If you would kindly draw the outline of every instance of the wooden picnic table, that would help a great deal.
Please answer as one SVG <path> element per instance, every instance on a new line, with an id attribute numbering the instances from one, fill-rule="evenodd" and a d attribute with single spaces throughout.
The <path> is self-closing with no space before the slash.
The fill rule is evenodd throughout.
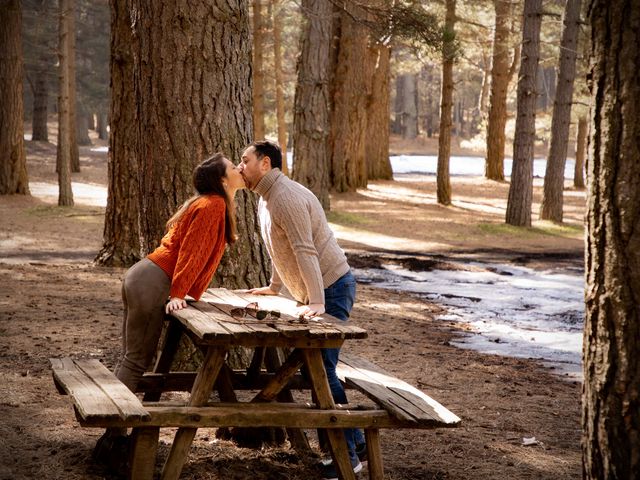
<path id="1" fill-rule="evenodd" d="M 273 402 L 304 364 L 318 409 L 335 409 L 321 355 L 321 348 L 340 348 L 346 340 L 367 338 L 367 333 L 363 329 L 325 315 L 302 321 L 296 316 L 297 303 L 282 296 L 257 296 L 219 288 L 208 290 L 198 302 L 189 302 L 189 307 L 172 313 L 175 320 L 168 334 L 169 338 L 156 364 L 155 373 L 166 372 L 175 353 L 177 342 L 176 331 L 183 330 L 204 353 L 204 360 L 198 370 L 188 402 L 189 408 L 207 405 L 215 385 L 226 385 L 226 400 L 237 401 L 229 376 L 231 369 L 226 363 L 227 354 L 231 348 L 242 346 L 254 349 L 254 360 L 246 375 L 250 379 L 260 367 L 265 348 L 280 348 L 289 353 L 251 402 L 236 406 L 253 414 L 256 425 L 273 423 L 273 410 L 266 410 L 262 415 L 270 417 L 261 419 L 260 409 L 250 403 Z M 162 479 L 177 479 L 188 456 L 188 451 L 196 432 L 196 428 L 182 426 L 177 432 L 162 472 Z M 341 429 L 326 429 L 330 451 L 342 479 L 355 479 L 349 459 L 345 437 Z M 257 301 L 260 310 L 268 312 L 266 318 L 258 320 L 254 309 L 246 310 L 247 316 L 240 315 L 245 307 Z M 316 408 L 296 413 L 308 417 L 312 426 Z M 283 403 L 280 407 L 285 415 L 287 404 Z"/>
<path id="2" fill-rule="evenodd" d="M 458 427 L 461 419 L 422 391 L 397 378 L 365 359 L 343 353 L 337 367 L 337 373 L 345 388 L 354 388 L 373 401 L 375 405 L 336 405 L 331 395 L 320 349 L 341 347 L 345 341 L 367 338 L 367 331 L 324 314 L 307 322 L 297 319 L 297 303 L 281 296 L 256 296 L 224 289 L 209 289 L 200 300 L 169 316 L 168 328 L 153 371 L 145 373 L 135 393 L 144 393 L 143 402 L 97 359 L 52 358 L 51 363 L 55 384 L 59 391 L 72 397 L 77 419 L 83 427 L 132 427 L 129 479 L 149 480 L 154 477 L 160 427 L 179 427 L 161 474 L 162 479 L 177 479 L 188 456 L 188 452 L 198 427 L 284 427 L 294 448 L 308 446 L 302 428 L 320 429 L 325 432 L 329 449 L 342 479 L 354 480 L 355 476 L 350 463 L 343 428 L 364 428 L 370 480 L 384 479 L 379 430 L 385 428 L 425 429 Z M 170 368 L 183 333 L 204 353 L 204 360 L 196 372 L 171 372 Z M 246 347 L 254 353 L 249 367 L 235 370 L 228 364 L 228 352 L 235 347 Z M 190 392 L 188 403 L 162 400 L 161 393 L 173 391 Z M 279 312 L 279 316 L 267 315 L 262 321 L 255 318 L 256 312 L 249 309 L 244 317 L 242 309 L 256 301 L 260 310 Z M 312 402 L 295 403 L 292 389 L 311 390 Z M 238 393 L 243 390 L 257 392 L 249 401 L 239 401 Z M 218 392 L 217 400 L 212 395 L 214 390 Z M 303 366 L 305 375 L 299 372 Z"/>

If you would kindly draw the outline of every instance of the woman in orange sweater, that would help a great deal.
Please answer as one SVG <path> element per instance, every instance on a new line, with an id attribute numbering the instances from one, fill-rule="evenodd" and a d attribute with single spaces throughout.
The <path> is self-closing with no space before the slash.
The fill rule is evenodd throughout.
<path id="1" fill-rule="evenodd" d="M 187 307 L 186 295 L 198 300 L 208 286 L 223 254 L 226 244 L 234 242 L 236 238 L 234 199 L 236 191 L 245 187 L 244 181 L 237 168 L 221 152 L 197 165 L 193 173 L 193 182 L 197 195 L 186 201 L 167 223 L 167 232 L 157 249 L 128 270 L 123 281 L 122 294 L 124 306 L 123 341 L 123 355 L 116 369 L 116 375 L 131 391 L 135 391 L 142 376 L 149 366 L 154 356 L 160 335 L 165 314 Z M 125 460 L 128 441 L 126 429 L 110 428 L 99 440 L 94 451 L 94 460 L 109 464 L 117 470 L 122 466 L 117 464 Z"/>

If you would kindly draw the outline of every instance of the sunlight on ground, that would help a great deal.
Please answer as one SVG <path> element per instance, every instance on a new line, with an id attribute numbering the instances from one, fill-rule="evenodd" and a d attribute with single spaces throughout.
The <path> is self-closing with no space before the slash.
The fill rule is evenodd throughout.
<path id="1" fill-rule="evenodd" d="M 106 207 L 107 203 L 107 188 L 101 185 L 84 183 L 72 182 L 72 190 L 75 204 L 80 204 L 94 206 Z M 31 194 L 47 203 L 57 204 L 59 192 L 58 185 L 54 183 L 40 182 L 30 182 L 29 186 Z"/>
<path id="2" fill-rule="evenodd" d="M 361 244 L 372 247 L 393 250 L 411 250 L 428 251 L 434 249 L 438 249 L 445 248 L 447 245 L 443 243 L 423 241 L 407 238 L 392 236 L 359 230 L 355 228 L 347 227 L 334 223 L 329 223 L 330 226 L 338 240 L 343 240 Z"/>

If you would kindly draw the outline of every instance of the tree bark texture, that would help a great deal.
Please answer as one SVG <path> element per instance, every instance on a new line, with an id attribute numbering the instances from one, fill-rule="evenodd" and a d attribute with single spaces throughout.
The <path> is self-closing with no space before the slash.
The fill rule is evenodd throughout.
<path id="1" fill-rule="evenodd" d="M 531 212 L 533 188 L 533 161 L 535 133 L 536 77 L 538 69 L 541 21 L 542 17 L 542 0 L 524 0 L 524 18 L 522 44 L 522 58 L 520 68 L 517 95 L 517 112 L 514 145 L 513 163 L 506 215 L 506 224 L 531 227 Z"/>
<path id="2" fill-rule="evenodd" d="M 355 191 L 355 189 L 367 186 L 367 167 L 365 155 L 366 150 L 365 145 L 367 129 L 367 104 L 371 89 L 371 79 L 375 65 L 369 45 L 369 36 L 366 27 L 354 20 L 353 16 L 364 15 L 353 6 L 346 4 L 340 14 L 340 32 L 337 63 L 332 87 L 333 95 L 333 109 L 331 117 L 331 137 L 330 142 L 332 150 L 331 159 L 330 187 L 337 192 Z"/>
<path id="3" fill-rule="evenodd" d="M 265 136 L 264 107 L 264 69 L 263 64 L 264 48 L 263 50 L 264 38 L 262 4 L 261 0 L 253 0 L 253 69 L 252 73 L 253 83 L 253 89 L 252 93 L 253 101 L 253 108 L 254 140 L 263 140 Z"/>
<path id="4" fill-rule="evenodd" d="M 444 205 L 451 205 L 451 189 L 449 169 L 451 141 L 453 95 L 454 86 L 453 77 L 453 67 L 455 56 L 455 18 L 456 0 L 446 0 L 446 14 L 445 18 L 442 67 L 442 83 L 440 111 L 440 127 L 438 143 L 437 188 L 437 203 Z"/>
<path id="5" fill-rule="evenodd" d="M 586 313 L 583 356 L 583 478 L 603 480 L 640 478 L 640 277 L 640 83 L 640 48 L 640 3 L 634 0 L 592 0 L 587 3 L 591 30 L 591 119 L 588 160 L 588 191 L 586 269 Z"/>
<path id="6" fill-rule="evenodd" d="M 71 186 L 71 135 L 72 127 L 70 115 L 70 106 L 69 57 L 70 49 L 69 44 L 72 33 L 71 28 L 71 18 L 74 14 L 75 9 L 74 0 L 60 0 L 59 7 L 59 46 L 58 50 L 59 64 L 58 124 L 57 163 L 59 189 L 58 206 L 70 206 L 74 204 Z"/>
<path id="7" fill-rule="evenodd" d="M 372 87 L 367 103 L 367 131 L 365 143 L 365 155 L 368 171 L 368 179 L 392 179 L 393 175 L 389 155 L 389 124 L 390 102 L 390 64 L 391 48 L 387 45 L 377 44 L 371 46 L 371 54 L 375 60 L 375 70 L 372 77 Z"/>
<path id="8" fill-rule="evenodd" d="M 71 11 L 68 16 L 69 27 L 68 56 L 68 67 L 69 71 L 68 75 L 69 89 L 69 105 L 70 131 L 69 135 L 70 139 L 69 144 L 71 160 L 71 172 L 80 172 L 79 154 L 77 128 L 77 99 L 76 76 L 76 5 L 74 0 Z"/>
<path id="9" fill-rule="evenodd" d="M 134 60 L 131 48 L 133 41 L 129 3 L 125 0 L 110 0 L 111 33 L 110 44 L 111 55 L 110 60 L 111 88 L 110 104 L 111 132 L 109 139 L 108 176 L 108 199 L 106 208 L 102 248 L 96 259 L 97 263 L 106 266 L 127 267 L 142 259 L 138 220 L 139 205 L 138 180 L 138 165 L 137 161 L 139 148 L 136 130 L 139 122 L 136 104 L 136 91 L 134 87 Z M 107 113 L 99 110 L 98 117 L 98 130 L 104 134 L 106 139 Z"/>
<path id="10" fill-rule="evenodd" d="M 576 141 L 575 165 L 574 168 L 574 187 L 578 189 L 584 189 L 585 187 L 584 177 L 585 161 L 587 142 L 587 131 L 588 125 L 586 116 L 580 116 L 578 120 L 577 136 Z"/>
<path id="11" fill-rule="evenodd" d="M 22 15 L 21 2 L 17 0 L 0 0 L 0 90 L 2 97 L 0 104 L 0 194 L 29 194 L 28 180 L 24 142 L 24 132 L 23 77 L 24 73 L 22 49 Z"/>
<path id="12" fill-rule="evenodd" d="M 280 13 L 282 6 L 280 0 L 270 0 L 271 4 L 273 23 L 274 59 L 274 64 L 276 104 L 277 132 L 278 142 L 282 150 L 283 159 L 282 166 L 283 173 L 288 174 L 287 153 L 287 129 L 285 115 L 284 89 L 282 59 L 282 41 L 281 37 L 282 31 L 282 16 Z"/>
<path id="13" fill-rule="evenodd" d="M 111 114 L 112 130 L 110 143 L 129 155 L 123 158 L 113 149 L 114 172 L 134 172 L 137 181 L 139 245 L 138 256 L 143 257 L 157 246 L 165 230 L 164 223 L 193 191 L 191 179 L 194 166 L 217 151 L 223 151 L 231 160 L 238 160 L 251 138 L 251 50 L 247 1 L 199 0 L 188 5 L 172 1 L 145 2 L 141 0 L 113 0 L 112 8 L 124 13 L 118 28 L 124 28 L 127 21 L 130 29 L 130 47 L 120 52 L 124 62 L 122 69 L 122 93 L 114 88 Z M 252 192 L 239 192 L 236 197 L 236 211 L 239 239 L 226 253 L 212 283 L 232 288 L 241 288 L 267 284 L 269 263 L 255 220 L 256 197 Z M 113 186 L 121 189 L 120 202 L 127 192 L 125 186 Z M 128 51 L 131 56 L 130 73 L 126 64 Z M 129 245 L 129 250 L 134 252 L 134 245 Z M 118 67 L 114 60 L 112 68 Z"/>
<path id="14" fill-rule="evenodd" d="M 41 141 L 48 142 L 48 130 L 47 121 L 49 94 L 49 86 L 47 76 L 52 67 L 48 59 L 49 55 L 42 55 L 40 59 L 40 63 L 34 74 L 33 89 L 33 106 L 32 129 L 32 141 Z"/>
<path id="15" fill-rule="evenodd" d="M 507 118 L 507 95 L 510 78 L 509 74 L 510 60 L 510 18 L 512 14 L 512 8 L 511 3 L 503 0 L 494 0 L 495 20 L 495 26 L 493 42 L 493 51 L 491 73 L 491 83 L 487 129 L 487 156 L 485 166 L 485 178 L 504 182 L 504 165 L 505 129 Z"/>
<path id="16" fill-rule="evenodd" d="M 293 178 L 311 190 L 319 200 L 325 210 L 329 210 L 329 188 L 330 152 L 328 138 L 330 127 L 330 89 L 329 84 L 331 61 L 330 52 L 333 28 L 332 15 L 333 6 L 330 0 L 302 0 L 302 11 L 305 18 L 301 51 L 297 67 L 297 82 L 294 102 L 293 149 L 294 155 Z"/>
<path id="17" fill-rule="evenodd" d="M 567 154 L 573 97 L 574 82 L 576 74 L 576 66 L 578 39 L 580 23 L 581 0 L 567 0 L 563 21 L 564 26 L 561 39 L 558 80 L 556 88 L 551 130 L 551 137 L 549 155 L 547 159 L 540 218 L 559 223 L 563 221 L 563 201 L 564 173 Z"/>
<path id="18" fill-rule="evenodd" d="M 108 135 L 108 119 L 106 111 L 101 108 L 96 112 L 96 129 L 98 133 L 98 137 L 103 140 L 107 140 L 109 136 Z M 113 63 L 113 57 L 112 60 Z"/>

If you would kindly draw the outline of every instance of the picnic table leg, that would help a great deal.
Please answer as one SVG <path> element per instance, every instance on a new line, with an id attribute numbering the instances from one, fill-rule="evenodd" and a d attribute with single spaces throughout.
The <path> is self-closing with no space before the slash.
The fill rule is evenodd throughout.
<path id="1" fill-rule="evenodd" d="M 153 369 L 153 373 L 168 373 L 170 369 L 172 362 L 178 347 L 182 332 L 182 327 L 177 320 L 173 318 L 169 318 L 162 349 L 158 356 L 157 360 Z M 160 400 L 161 392 L 146 392 L 143 398 L 144 401 L 156 402 Z"/>
<path id="2" fill-rule="evenodd" d="M 302 429 L 292 428 L 286 428 L 286 432 L 292 446 L 297 453 L 307 453 L 311 452 L 307 437 Z M 271 347 L 266 350 L 265 361 L 267 370 L 270 372 L 276 372 L 283 364 L 285 355 L 283 350 L 281 348 Z M 293 395 L 289 389 L 284 389 L 278 394 L 277 399 L 282 402 L 293 403 L 294 401 Z"/>
<path id="3" fill-rule="evenodd" d="M 336 407 L 332 397 L 328 382 L 326 373 L 322 359 L 321 351 L 318 349 L 305 349 L 303 352 L 311 383 L 312 389 L 315 393 L 319 407 L 323 409 L 331 409 Z M 349 457 L 345 435 L 342 429 L 326 429 L 326 431 L 333 460 L 337 468 L 339 476 L 342 480 L 355 480 L 355 475 Z"/>
<path id="4" fill-rule="evenodd" d="M 368 467 L 370 480 L 383 480 L 384 477 L 380 443 L 379 430 L 377 429 L 365 429 L 365 436 L 367 448 Z"/>
<path id="5" fill-rule="evenodd" d="M 149 480 L 153 479 L 159 435 L 159 427 L 142 427 L 133 429 L 131 438 L 132 446 L 130 453 L 131 466 L 129 474 L 130 480 Z"/>
<path id="6" fill-rule="evenodd" d="M 225 349 L 212 346 L 208 348 L 207 353 L 196 377 L 189 401 L 189 406 L 201 406 L 207 402 L 218 374 L 224 362 L 226 353 Z M 188 455 L 188 451 L 198 428 L 187 428 L 183 427 L 178 429 L 171 450 L 164 466 L 161 478 L 163 480 L 174 480 L 178 478 Z"/>

